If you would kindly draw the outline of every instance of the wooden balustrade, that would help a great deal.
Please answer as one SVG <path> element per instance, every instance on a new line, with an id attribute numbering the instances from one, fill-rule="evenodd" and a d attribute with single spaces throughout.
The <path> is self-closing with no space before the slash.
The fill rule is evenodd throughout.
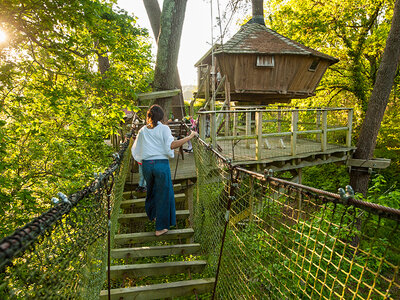
<path id="1" fill-rule="evenodd" d="M 234 141 L 230 148 L 235 147 L 239 141 L 244 141 L 242 147 L 248 152 L 247 157 L 254 157 L 255 161 L 263 160 L 268 154 L 274 150 L 282 149 L 282 155 L 287 156 L 295 157 L 299 154 L 304 154 L 304 143 L 312 143 L 312 151 L 320 153 L 325 152 L 334 147 L 332 140 L 332 133 L 341 131 L 344 132 L 345 140 L 345 144 L 337 146 L 351 148 L 351 136 L 353 113 L 352 109 L 346 108 L 290 109 L 286 108 L 270 109 L 234 107 L 229 110 L 220 110 L 204 111 L 198 112 L 200 116 L 199 132 L 202 139 L 209 139 L 211 143 L 215 148 L 219 147 L 218 142 Z M 332 124 L 333 120 L 340 120 L 342 124 Z M 339 119 L 335 114 L 342 114 Z M 301 143 L 302 149 L 299 148 Z M 225 121 L 225 125 L 221 124 Z"/>

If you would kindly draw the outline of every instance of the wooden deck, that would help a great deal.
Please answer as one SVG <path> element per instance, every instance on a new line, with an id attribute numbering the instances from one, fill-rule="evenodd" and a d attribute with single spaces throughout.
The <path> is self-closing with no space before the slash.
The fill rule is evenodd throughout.
<path id="1" fill-rule="evenodd" d="M 243 163 L 246 164 L 262 162 L 272 162 L 276 160 L 289 160 L 323 153 L 328 154 L 336 152 L 351 151 L 355 147 L 348 147 L 335 144 L 327 144 L 327 149 L 322 152 L 321 147 L 321 143 L 319 142 L 307 139 L 302 139 L 298 138 L 296 144 L 296 155 L 292 155 L 291 151 L 292 151 L 290 143 L 290 137 L 278 138 L 280 137 L 271 137 L 264 140 L 259 159 L 257 161 L 256 152 L 256 140 L 224 141 L 218 141 L 217 143 L 221 150 L 222 148 L 221 154 L 226 157 L 232 159 L 235 164 L 239 164 Z M 246 143 L 250 143 L 247 147 Z"/>

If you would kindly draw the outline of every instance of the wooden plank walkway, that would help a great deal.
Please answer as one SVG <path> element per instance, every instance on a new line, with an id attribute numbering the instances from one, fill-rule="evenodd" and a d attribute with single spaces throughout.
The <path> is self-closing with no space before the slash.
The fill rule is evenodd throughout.
<path id="1" fill-rule="evenodd" d="M 296 154 L 292 156 L 291 151 L 290 138 L 288 137 L 283 138 L 277 137 L 269 137 L 265 143 L 265 138 L 261 153 L 260 161 L 274 161 L 275 158 L 279 158 L 279 160 L 288 160 L 300 157 L 309 156 L 326 152 L 327 154 L 337 152 L 349 151 L 355 148 L 353 147 L 348 147 L 335 144 L 327 144 L 327 148 L 326 151 L 321 151 L 321 143 L 313 140 L 297 138 L 296 147 Z M 256 156 L 256 140 L 242 140 L 236 143 L 236 141 L 218 141 L 217 144 L 223 150 L 219 152 L 225 157 L 230 158 L 236 163 L 244 162 L 247 164 L 252 162 L 257 163 Z M 247 149 L 246 142 L 250 144 Z"/>

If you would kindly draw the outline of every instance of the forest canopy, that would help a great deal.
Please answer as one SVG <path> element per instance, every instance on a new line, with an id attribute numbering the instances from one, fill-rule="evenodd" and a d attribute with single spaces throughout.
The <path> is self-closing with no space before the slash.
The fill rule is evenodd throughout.
<path id="1" fill-rule="evenodd" d="M 368 0 L 362 3 L 353 1 L 315 1 L 311 0 L 297 1 L 267 1 L 265 7 L 266 25 L 281 34 L 312 48 L 340 59 L 339 63 L 330 67 L 324 76 L 317 90 L 317 96 L 291 102 L 295 105 L 311 107 L 349 107 L 354 108 L 353 130 L 353 142 L 356 142 L 368 107 L 368 103 L 375 83 L 378 69 L 381 62 L 392 20 L 395 0 L 380 1 Z M 386 186 L 380 184 L 380 190 L 384 191 L 396 189 L 400 180 L 400 138 L 398 134 L 400 130 L 400 117 L 398 110 L 400 91 L 400 71 L 398 67 L 392 90 L 380 130 L 374 157 L 381 157 L 393 159 L 391 165 L 388 169 L 380 171 L 381 175 L 376 174 L 374 169 L 373 178 L 385 178 Z M 341 169 L 340 173 L 335 172 L 335 177 L 347 176 L 346 169 Z M 326 180 L 316 180 L 306 183 L 315 185 L 319 182 L 326 186 Z M 375 179 L 370 182 L 374 186 Z"/>
<path id="2" fill-rule="evenodd" d="M 153 74 L 148 32 L 137 25 L 135 18 L 115 7 L 115 1 L 85 0 L 40 1 L 2 0 L 0 6 L 0 28 L 7 36 L 7 40 L 0 44 L 0 90 L 1 104 L 0 127 L 0 219 L 3 237 L 51 205 L 50 199 L 59 191 L 67 194 L 80 189 L 93 177 L 93 173 L 102 171 L 109 162 L 112 149 L 104 143 L 104 139 L 119 128 L 124 116 L 123 108 L 133 110 L 137 93 L 148 91 Z"/>

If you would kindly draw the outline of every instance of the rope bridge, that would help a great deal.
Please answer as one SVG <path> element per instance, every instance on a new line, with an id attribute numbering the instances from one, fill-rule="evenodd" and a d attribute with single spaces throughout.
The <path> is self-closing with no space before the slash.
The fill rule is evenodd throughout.
<path id="1" fill-rule="evenodd" d="M 196 242 L 201 243 L 204 256 L 208 263 L 204 276 L 216 277 L 213 295 L 215 299 L 384 299 L 400 299 L 399 267 L 400 263 L 400 211 L 355 199 L 349 192 L 341 196 L 275 178 L 270 174 L 259 174 L 234 165 L 199 138 L 193 141 L 198 178 L 193 216 Z M 130 157 L 126 151 L 130 145 L 128 140 L 122 146 L 113 164 L 88 187 L 68 197 L 60 195 L 61 199 L 53 208 L 0 242 L 0 299 L 98 299 L 100 290 L 106 286 L 107 246 L 112 245 Z"/>
<path id="2" fill-rule="evenodd" d="M 349 194 L 343 196 L 318 190 L 272 177 L 271 174 L 261 175 L 233 165 L 200 139 L 194 143 L 198 182 L 196 199 L 194 204 L 195 228 L 196 239 L 201 243 L 207 256 L 210 274 L 217 274 L 214 296 L 218 299 L 400 299 L 400 280 L 399 276 L 400 256 L 400 211 L 355 199 Z"/>
<path id="3" fill-rule="evenodd" d="M 130 145 L 129 138 L 121 147 L 120 151 L 114 155 L 114 161 L 104 173 L 99 175 L 91 184 L 82 190 L 67 197 L 62 194 L 53 208 L 43 214 L 9 236 L 0 241 L 0 281 L 0 299 L 98 299 L 100 291 L 104 284 L 106 276 L 108 238 L 112 240 L 112 234 L 108 237 L 108 233 L 115 233 L 119 208 L 119 203 L 122 198 L 125 181 L 129 166 L 130 157 L 128 149 Z"/>

